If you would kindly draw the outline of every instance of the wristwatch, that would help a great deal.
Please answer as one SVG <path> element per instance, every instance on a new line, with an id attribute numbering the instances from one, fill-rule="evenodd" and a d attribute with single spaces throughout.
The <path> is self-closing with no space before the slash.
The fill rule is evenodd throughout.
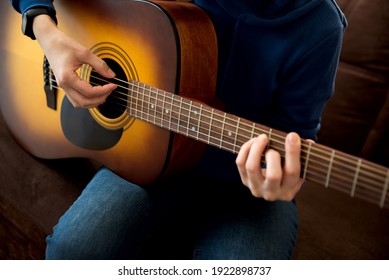
<path id="1" fill-rule="evenodd" d="M 33 21 L 36 16 L 44 14 L 48 15 L 53 19 L 56 24 L 58 23 L 57 21 L 56 14 L 55 10 L 51 9 L 47 7 L 34 7 L 30 9 L 23 13 L 22 18 L 22 33 L 27 36 L 34 40 L 36 39 L 34 34 L 33 31 Z"/>

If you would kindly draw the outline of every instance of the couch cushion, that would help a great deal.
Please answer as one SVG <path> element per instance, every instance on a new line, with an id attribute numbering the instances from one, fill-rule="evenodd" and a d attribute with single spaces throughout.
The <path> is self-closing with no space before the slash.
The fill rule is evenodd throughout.
<path id="1" fill-rule="evenodd" d="M 384 143 L 388 140 L 389 130 L 389 2 L 385 0 L 370 1 L 366 0 L 339 0 L 338 3 L 346 15 L 349 25 L 345 32 L 339 67 L 337 74 L 334 96 L 328 103 L 324 111 L 322 119 L 322 128 L 319 134 L 319 143 L 389 166 L 389 147 Z"/>

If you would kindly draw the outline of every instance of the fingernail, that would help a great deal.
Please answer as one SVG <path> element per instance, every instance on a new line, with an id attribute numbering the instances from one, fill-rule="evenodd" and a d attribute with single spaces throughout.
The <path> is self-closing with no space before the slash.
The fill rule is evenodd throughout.
<path id="1" fill-rule="evenodd" d="M 113 77 L 117 76 L 116 75 L 111 69 L 108 69 L 108 74 Z"/>
<path id="2" fill-rule="evenodd" d="M 298 143 L 298 137 L 296 133 L 289 133 L 288 136 L 288 141 L 291 143 Z"/>
<path id="3" fill-rule="evenodd" d="M 266 134 L 262 134 L 258 136 L 258 140 L 259 139 L 262 141 L 267 141 L 267 135 Z"/>

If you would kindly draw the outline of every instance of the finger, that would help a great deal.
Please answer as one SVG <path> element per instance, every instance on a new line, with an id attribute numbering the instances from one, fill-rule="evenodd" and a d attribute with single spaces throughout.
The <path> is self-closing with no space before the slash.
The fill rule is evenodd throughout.
<path id="1" fill-rule="evenodd" d="M 102 97 L 106 98 L 114 89 L 116 89 L 117 85 L 113 84 L 97 85 L 92 85 L 86 81 L 81 79 L 79 79 L 73 83 L 73 89 L 86 97 L 86 98 L 93 99 L 95 98 L 98 99 Z"/>
<path id="2" fill-rule="evenodd" d="M 246 186 L 250 189 L 251 192 L 254 197 L 263 197 L 263 193 L 262 186 L 264 181 L 264 177 L 262 172 L 261 163 L 261 158 L 265 149 L 266 149 L 268 143 L 268 139 L 266 135 L 261 135 L 256 138 L 252 145 L 246 161 L 245 167 L 247 178 Z"/>
<path id="3" fill-rule="evenodd" d="M 240 150 L 236 159 L 236 163 L 241 179 L 243 184 L 247 186 L 247 173 L 245 167 L 248 155 L 249 155 L 250 149 L 255 140 L 255 138 L 253 138 L 241 146 Z"/>
<path id="4" fill-rule="evenodd" d="M 263 180 L 263 178 L 261 170 L 261 158 L 268 144 L 268 140 L 267 135 L 263 134 L 259 136 L 258 136 L 253 143 L 247 158 L 245 168 L 247 173 L 250 178 L 258 178 Z"/>
<path id="5" fill-rule="evenodd" d="M 300 157 L 301 149 L 301 140 L 297 133 L 289 133 L 286 138 L 285 145 L 285 160 L 283 169 L 284 173 L 282 185 L 285 186 L 295 186 L 300 177 L 301 165 Z"/>
<path id="6" fill-rule="evenodd" d="M 266 173 L 265 178 L 266 182 L 266 186 L 271 188 L 278 187 L 281 185 L 282 175 L 281 158 L 280 154 L 276 151 L 272 149 L 270 149 L 266 152 L 265 156 L 266 162 Z"/>
<path id="7" fill-rule="evenodd" d="M 78 82 L 73 85 L 74 87 L 65 88 L 63 89 L 73 106 L 77 108 L 89 108 L 98 106 L 105 102 L 109 94 L 113 89 L 109 88 L 112 85 L 106 85 L 101 88 L 107 87 L 109 89 L 103 89 L 107 92 L 103 92 L 95 91 L 99 88 L 91 87 L 87 82 L 83 81 L 86 85 L 86 87 L 79 86 L 78 89 L 77 86 L 79 85 Z M 112 86 L 116 87 L 115 85 Z"/>
<path id="8" fill-rule="evenodd" d="M 273 201 L 280 198 L 279 194 L 281 190 L 282 172 L 281 162 L 281 158 L 280 154 L 276 151 L 271 149 L 266 152 L 265 156 L 266 162 L 266 170 L 264 182 L 262 190 L 262 195 L 264 199 L 269 201 Z"/>
<path id="9" fill-rule="evenodd" d="M 115 76 L 115 74 L 111 68 L 110 70 L 110 68 L 106 62 L 94 54 L 90 52 L 89 51 L 85 58 L 84 63 L 88 64 L 98 73 L 103 76 L 107 78 L 114 78 Z"/>
<path id="10" fill-rule="evenodd" d="M 105 98 L 100 96 L 101 97 L 95 98 L 88 98 L 71 88 L 65 91 L 66 95 L 71 103 L 75 108 L 90 108 L 95 107 L 105 102 Z"/>

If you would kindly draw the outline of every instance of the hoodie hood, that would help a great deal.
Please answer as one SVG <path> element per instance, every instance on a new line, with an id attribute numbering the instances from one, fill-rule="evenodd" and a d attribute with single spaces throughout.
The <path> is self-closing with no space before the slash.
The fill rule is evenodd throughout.
<path id="1" fill-rule="evenodd" d="M 245 22 L 249 24 L 273 26 L 284 24 L 302 16 L 323 2 L 325 0 L 216 0 L 223 9 L 234 18 L 237 20 Z"/>

